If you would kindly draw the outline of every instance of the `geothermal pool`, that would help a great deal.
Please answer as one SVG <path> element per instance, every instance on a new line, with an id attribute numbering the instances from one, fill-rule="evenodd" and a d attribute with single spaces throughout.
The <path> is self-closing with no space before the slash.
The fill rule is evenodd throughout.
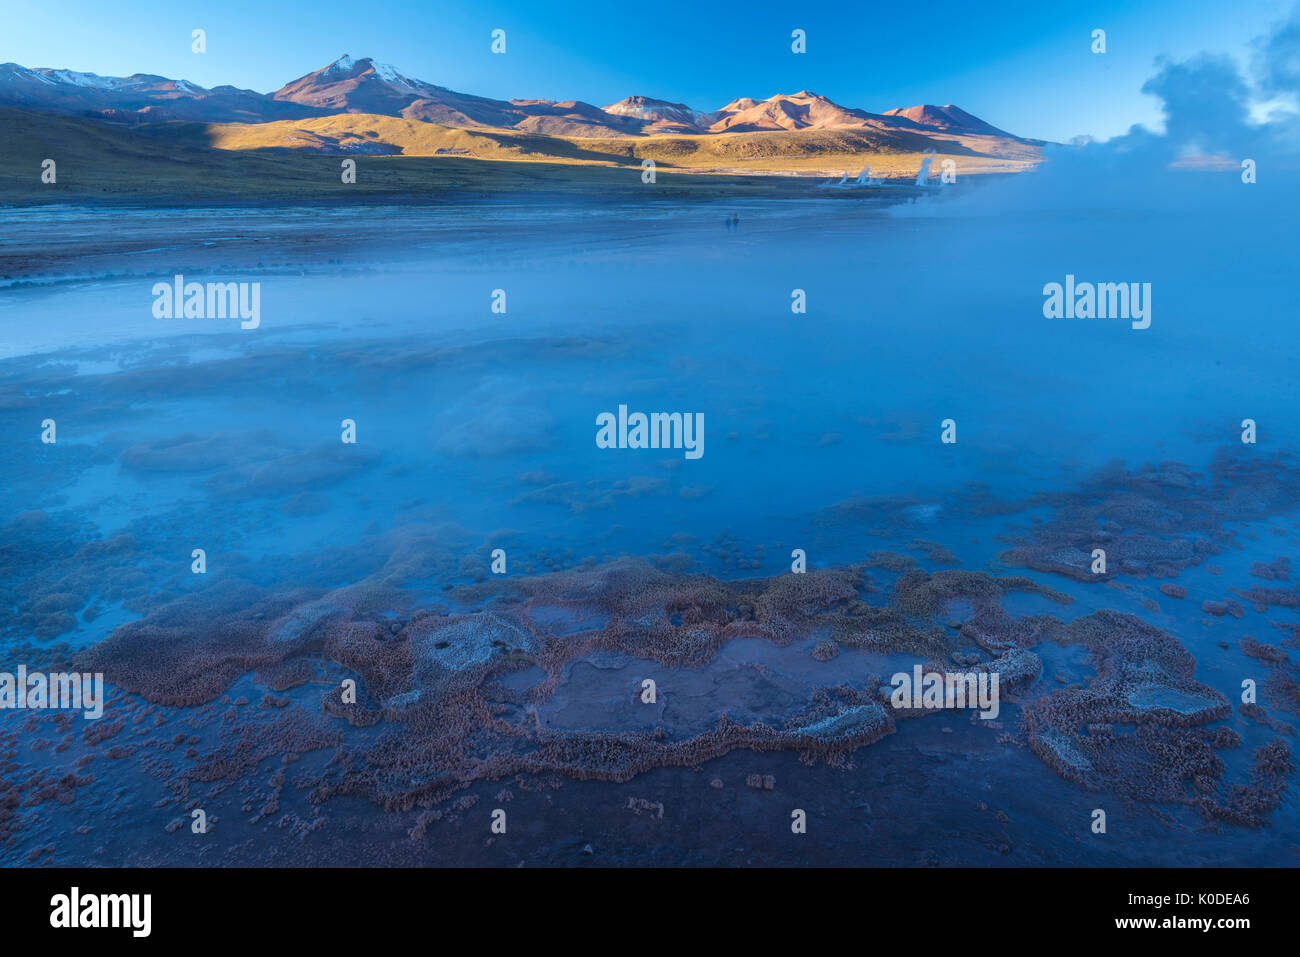
<path id="1" fill-rule="evenodd" d="M 110 694 L 103 718 L 38 710 L 0 712 L 4 769 L 0 853 L 7 864 L 1145 864 L 1295 864 L 1298 816 L 1291 744 L 1300 706 L 1298 567 L 1297 360 L 1286 236 L 1266 197 L 1228 206 L 1210 186 L 1199 209 L 1169 199 L 1142 213 L 989 210 L 994 183 L 949 206 L 823 200 L 571 206 L 4 210 L 0 262 L 0 601 L 4 661 L 33 670 L 103 672 Z M 915 667 L 1000 673 L 1002 709 L 992 722 L 971 711 L 896 712 L 886 697 L 890 676 Z M 1067 275 L 1150 284 L 1148 329 L 1121 320 L 1044 318 L 1044 286 Z M 156 317 L 153 287 L 185 280 L 259 284 L 260 319 Z M 619 409 L 700 415 L 704 454 L 599 441 L 597 416 Z M 791 833 L 791 810 L 807 812 L 807 834 Z"/>

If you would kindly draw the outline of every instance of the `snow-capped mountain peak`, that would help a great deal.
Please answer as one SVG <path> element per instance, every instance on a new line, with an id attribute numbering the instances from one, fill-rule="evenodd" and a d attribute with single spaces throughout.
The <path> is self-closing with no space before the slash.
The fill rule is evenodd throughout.
<path id="1" fill-rule="evenodd" d="M 373 61 L 369 61 L 377 77 L 387 82 L 410 87 L 425 86 L 422 82 L 413 80 L 404 75 L 394 67 L 388 64 Z"/>

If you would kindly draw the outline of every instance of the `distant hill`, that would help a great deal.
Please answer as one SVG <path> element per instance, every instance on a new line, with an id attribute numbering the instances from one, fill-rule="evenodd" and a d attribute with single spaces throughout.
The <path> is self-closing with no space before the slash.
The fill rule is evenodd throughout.
<path id="1" fill-rule="evenodd" d="M 1015 138 L 1011 134 L 999 129 L 953 105 L 949 104 L 942 106 L 922 105 L 886 111 L 885 116 L 901 117 L 911 121 L 924 128 L 963 132 L 1009 138 Z"/>
<path id="2" fill-rule="evenodd" d="M 282 103 L 254 91 L 222 86 L 208 90 L 186 81 L 145 74 L 116 78 L 67 70 L 29 69 L 13 63 L 0 64 L 0 105 L 36 111 L 134 122 L 182 120 L 218 122 L 271 120 L 321 115 L 321 111 L 290 103 Z"/>
<path id="3" fill-rule="evenodd" d="M 30 113 L 23 126 L 40 125 L 39 115 L 89 119 L 112 125 L 153 144 L 182 144 L 197 150 L 266 151 L 369 156 L 456 156 L 470 159 L 628 166 L 649 159 L 677 171 L 840 173 L 867 163 L 887 175 L 907 175 L 927 152 L 964 157 L 965 172 L 1017 170 L 1040 160 L 1042 143 L 1009 134 L 955 106 L 922 105 L 874 113 L 845 106 L 807 90 L 762 99 L 739 98 L 712 112 L 638 94 L 601 108 L 578 100 L 494 99 L 459 92 L 416 79 L 373 59 L 345 56 L 268 94 L 226 86 L 205 89 L 187 81 L 145 74 L 116 78 L 62 69 L 30 68 L 11 63 L 0 64 L 0 106 Z"/>
<path id="4" fill-rule="evenodd" d="M 423 121 L 456 128 L 514 128 L 553 135 L 606 134 L 636 134 L 642 125 L 608 113 L 595 106 L 577 101 L 516 100 L 504 101 L 465 94 L 409 78 L 392 67 L 364 58 L 355 60 L 347 55 L 323 68 L 291 82 L 271 95 L 274 101 L 287 102 L 331 113 L 363 113 Z"/>
<path id="5" fill-rule="evenodd" d="M 510 128 L 555 135 L 654 135 L 667 132 L 710 133 L 819 129 L 918 129 L 1017 138 L 954 106 L 913 106 L 877 114 L 843 106 L 807 90 L 763 99 L 739 98 L 712 112 L 642 96 L 632 96 L 603 108 L 575 100 L 514 99 L 506 101 L 462 93 L 406 76 L 395 68 L 368 58 L 354 59 L 347 54 L 324 67 L 292 81 L 270 95 L 223 85 L 209 90 L 186 81 L 145 74 L 116 78 L 62 69 L 28 68 L 12 63 L 0 64 L 0 105 L 31 110 L 117 119 L 164 121 L 252 122 L 307 118 L 345 113 L 362 113 L 425 121 L 456 128 Z"/>
<path id="6" fill-rule="evenodd" d="M 588 161 L 581 149 L 562 140 L 519 133 L 489 161 L 451 149 L 446 155 L 362 157 L 356 184 L 341 183 L 339 156 L 288 149 L 214 149 L 205 145 L 208 126 L 188 123 L 156 124 L 144 135 L 139 129 L 96 120 L 0 107 L 0 143 L 6 144 L 5 162 L 0 164 L 0 205 L 111 202 L 185 205 L 196 202 L 245 204 L 319 202 L 330 204 L 381 202 L 416 204 L 435 202 L 472 203 L 500 195 L 528 195 L 532 200 L 549 193 L 604 201 L 617 196 L 628 202 L 646 195 L 638 166 L 618 165 L 619 156 L 603 156 L 601 164 Z M 807 183 L 788 176 L 720 175 L 663 170 L 656 188 L 656 197 L 717 199 L 764 195 L 807 196 Z M 504 134 L 438 128 L 450 143 L 467 142 L 476 149 Z M 346 114 L 307 121 L 320 126 L 317 136 L 339 136 L 344 150 L 348 144 L 339 130 L 350 117 Z M 362 122 L 405 124 L 416 130 L 433 124 L 356 114 Z M 42 161 L 58 156 L 57 184 L 41 181 Z M 549 156 L 531 147 L 573 149 L 571 158 Z M 0 277 L 17 264 L 0 250 Z M 624 137 L 610 142 L 634 143 Z"/>
<path id="7" fill-rule="evenodd" d="M 707 126 L 703 115 L 686 105 L 635 95 L 604 107 L 604 112 L 618 116 L 627 117 L 644 124 L 641 132 L 702 132 Z"/>
<path id="8" fill-rule="evenodd" d="M 801 91 L 793 94 L 773 96 L 765 100 L 757 101 L 747 98 L 735 100 L 711 115 L 708 132 L 753 132 L 763 130 L 839 129 L 899 129 L 898 123 L 880 115 L 843 107 L 824 97 L 808 91 Z"/>

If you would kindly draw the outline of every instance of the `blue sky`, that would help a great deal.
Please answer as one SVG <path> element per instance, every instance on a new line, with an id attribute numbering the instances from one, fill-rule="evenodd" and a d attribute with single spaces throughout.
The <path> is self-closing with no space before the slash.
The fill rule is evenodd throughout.
<path id="1" fill-rule="evenodd" d="M 1185 57 L 1207 50 L 1247 57 L 1250 40 L 1289 12 L 1293 0 L 1145 0 L 1044 3 L 1025 0 L 815 5 L 755 0 L 749 4 L 674 0 L 643 4 L 621 0 L 418 2 L 315 0 L 311 3 L 233 2 L 180 4 L 166 0 L 35 3 L 0 0 L 0 61 L 119 75 L 146 71 L 209 86 L 226 83 L 268 92 L 345 54 L 388 62 L 409 75 L 453 89 L 499 98 L 580 99 L 602 106 L 635 92 L 712 111 L 733 98 L 810 89 L 844 105 L 878 111 L 925 102 L 958 105 L 1013 133 L 1062 141 L 1081 134 L 1109 138 L 1136 122 L 1159 127 L 1158 103 L 1139 92 L 1158 55 Z M 199 56 L 190 51 L 190 32 L 198 26 L 207 30 L 208 52 Z M 507 31 L 507 55 L 490 54 L 490 32 L 496 27 Z M 797 27 L 808 32 L 808 53 L 790 53 L 790 31 Z M 1092 55 L 1089 36 L 1094 28 L 1106 29 L 1108 53 Z"/>

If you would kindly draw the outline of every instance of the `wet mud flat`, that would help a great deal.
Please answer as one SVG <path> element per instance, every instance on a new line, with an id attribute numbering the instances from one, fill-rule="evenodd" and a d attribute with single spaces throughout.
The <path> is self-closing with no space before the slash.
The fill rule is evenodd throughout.
<path id="1" fill-rule="evenodd" d="M 880 550 L 856 565 L 735 581 L 631 559 L 503 580 L 461 581 L 432 604 L 402 582 L 456 579 L 462 560 L 426 528 L 404 534 L 376 575 L 331 591 L 230 583 L 163 602 L 91 647 L 45 646 L 47 661 L 104 673 L 115 690 L 101 722 L 42 712 L 5 715 L 6 851 L 14 863 L 59 862 L 352 863 L 633 863 L 942 863 L 1230 862 L 1259 854 L 1285 865 L 1296 852 L 1274 830 L 1294 813 L 1292 746 L 1298 707 L 1296 593 L 1282 556 L 1250 563 L 1248 579 L 1201 605 L 1201 632 L 1249 619 L 1253 635 L 1191 651 L 1172 633 L 1132 613 L 1103 609 L 1070 615 L 1080 584 L 1068 567 L 1046 578 L 922 566 L 909 554 Z M 1297 486 L 1292 465 L 1223 457 L 1209 476 L 1171 467 L 1109 477 L 1104 501 L 1092 485 L 1060 496 L 1055 517 L 999 556 L 1005 564 L 1041 559 L 1042 543 L 1072 536 L 1080 508 L 1141 513 L 1143 549 L 1125 552 L 1136 582 L 1222 576 L 1217 556 L 1256 540 L 1266 547 L 1294 537 Z M 888 676 L 917 662 L 927 671 L 997 671 L 1005 696 L 996 721 L 970 711 L 900 711 L 890 706 Z M 1207 659 L 1230 656 L 1258 675 L 1267 706 L 1239 703 L 1204 680 Z M 137 559 L 123 542 L 74 552 L 103 581 L 129 575 Z M 1198 548 L 1154 537 L 1176 501 L 1201 504 Z M 1245 539 L 1222 523 L 1216 500 L 1239 507 L 1250 496 L 1270 534 Z M 1097 805 L 1142 841 L 1103 848 L 1086 824 Z M 195 807 L 207 814 L 211 832 L 195 836 L 188 827 Z M 20 524 L 34 540 L 54 530 L 27 518 Z M 789 830 L 797 810 L 812 822 L 805 836 Z M 508 823 L 505 835 L 489 829 L 498 809 Z M 349 678 L 359 689 L 355 702 L 339 694 Z M 656 681 L 656 701 L 643 699 L 645 678 Z M 1179 590 L 1152 588 L 1172 604 Z"/>

